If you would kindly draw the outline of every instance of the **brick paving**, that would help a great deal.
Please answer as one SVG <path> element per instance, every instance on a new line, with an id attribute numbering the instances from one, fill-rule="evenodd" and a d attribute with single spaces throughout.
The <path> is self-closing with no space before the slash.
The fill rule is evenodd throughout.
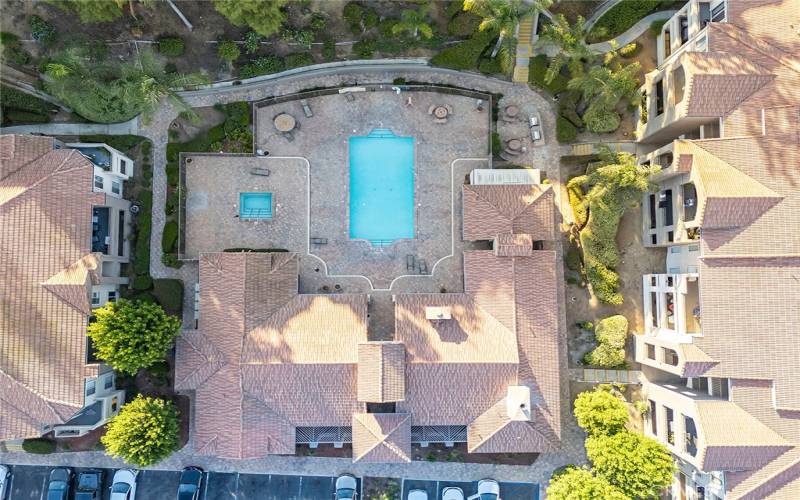
<path id="1" fill-rule="evenodd" d="M 545 482 L 555 468 L 571 463 L 584 463 L 583 433 L 575 424 L 570 411 L 571 402 L 566 364 L 562 378 L 563 447 L 559 452 L 542 454 L 531 466 L 414 462 L 407 464 L 352 464 L 350 459 L 274 456 L 259 460 L 234 461 L 193 455 L 190 445 L 153 468 L 174 469 L 193 464 L 215 471 L 261 472 L 324 475 L 333 475 L 348 471 L 361 475 L 475 480 L 490 476 L 499 480 Z M 254 101 L 272 96 L 289 94 L 312 88 L 390 82 L 399 77 L 411 82 L 450 85 L 505 95 L 500 102 L 501 108 L 511 103 L 521 106 L 524 113 L 533 110 L 540 112 L 545 139 L 545 145 L 529 148 L 529 155 L 519 161 L 542 169 L 543 175 L 554 185 L 558 206 L 564 196 L 559 173 L 559 158 L 569 150 L 555 141 L 555 118 L 552 102 L 528 87 L 474 74 L 431 69 L 371 70 L 356 74 L 351 67 L 346 73 L 271 80 L 255 85 L 227 87 L 214 92 L 182 93 L 191 107 L 211 106 L 217 102 Z M 192 291 L 197 280 L 198 270 L 196 262 L 188 262 L 180 269 L 169 268 L 161 263 L 161 238 L 165 217 L 163 209 L 166 198 L 166 147 L 169 126 L 180 111 L 166 99 L 148 123 L 140 125 L 140 133 L 153 141 L 154 166 L 153 185 L 153 227 L 151 245 L 151 275 L 156 278 L 175 278 L 183 280 L 185 288 L 185 323 L 192 321 L 193 297 Z M 402 289 L 407 292 L 438 290 L 461 291 L 461 252 L 464 248 L 459 236 L 454 242 L 455 254 L 441 262 L 431 277 L 402 278 Z M 117 467 L 123 464 L 99 452 L 83 452 L 47 455 L 34 455 L 18 452 L 0 453 L 0 462 L 105 467 Z M 333 282 L 352 292 L 370 290 L 365 280 L 357 278 L 326 278 L 321 261 L 307 256 L 301 262 L 302 292 L 315 291 Z M 468 171 L 479 166 L 468 161 L 455 164 L 453 176 L 457 186 Z M 566 352 L 566 333 L 563 297 L 560 302 L 562 347 Z M 498 130 L 503 140 L 512 139 L 520 130 L 508 130 L 501 124 Z M 562 269 L 559 265 L 559 293 L 564 297 Z M 460 213 L 460 196 L 456 196 L 456 213 Z M 377 301 L 386 299 L 375 292 Z M 387 333 L 377 328 L 377 336 Z M 381 305 L 375 305 L 379 318 Z M 561 254 L 560 245 L 555 249 Z"/>

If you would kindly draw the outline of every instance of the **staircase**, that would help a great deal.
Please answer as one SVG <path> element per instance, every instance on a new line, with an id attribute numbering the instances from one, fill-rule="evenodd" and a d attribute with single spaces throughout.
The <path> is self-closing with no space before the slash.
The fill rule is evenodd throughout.
<path id="1" fill-rule="evenodd" d="M 518 28 L 515 64 L 512 81 L 516 83 L 527 83 L 529 75 L 529 60 L 532 56 L 533 49 L 531 44 L 533 33 L 533 16 L 520 21 Z"/>

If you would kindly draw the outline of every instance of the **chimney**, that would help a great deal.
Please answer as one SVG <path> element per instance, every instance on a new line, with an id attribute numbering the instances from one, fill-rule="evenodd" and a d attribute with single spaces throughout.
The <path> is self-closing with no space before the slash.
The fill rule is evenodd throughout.
<path id="1" fill-rule="evenodd" d="M 506 399 L 508 419 L 519 421 L 531 421 L 531 401 L 530 388 L 526 386 L 509 386 Z"/>

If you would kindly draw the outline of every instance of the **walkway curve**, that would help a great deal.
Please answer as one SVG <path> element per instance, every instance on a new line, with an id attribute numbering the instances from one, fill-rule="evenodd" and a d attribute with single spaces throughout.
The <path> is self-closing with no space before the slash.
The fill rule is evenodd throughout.
<path id="1" fill-rule="evenodd" d="M 678 10 L 664 11 L 656 12 L 643 18 L 628 30 L 612 40 L 588 45 L 589 48 L 601 53 L 606 53 L 615 49 L 611 46 L 614 41 L 616 48 L 620 48 L 632 42 L 646 32 L 654 21 L 670 19 Z"/>
<path id="2" fill-rule="evenodd" d="M 592 14 L 587 18 L 585 22 L 585 29 L 588 33 L 591 29 L 602 16 L 612 8 L 624 0 L 607 0 L 592 12 Z"/>

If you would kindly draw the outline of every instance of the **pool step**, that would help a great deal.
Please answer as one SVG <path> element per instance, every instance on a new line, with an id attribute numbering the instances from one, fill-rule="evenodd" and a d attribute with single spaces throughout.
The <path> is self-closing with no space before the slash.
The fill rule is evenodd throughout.
<path id="1" fill-rule="evenodd" d="M 385 128 L 375 128 L 369 133 L 368 137 L 380 137 L 378 138 L 387 137 L 395 137 L 391 129 Z"/>

